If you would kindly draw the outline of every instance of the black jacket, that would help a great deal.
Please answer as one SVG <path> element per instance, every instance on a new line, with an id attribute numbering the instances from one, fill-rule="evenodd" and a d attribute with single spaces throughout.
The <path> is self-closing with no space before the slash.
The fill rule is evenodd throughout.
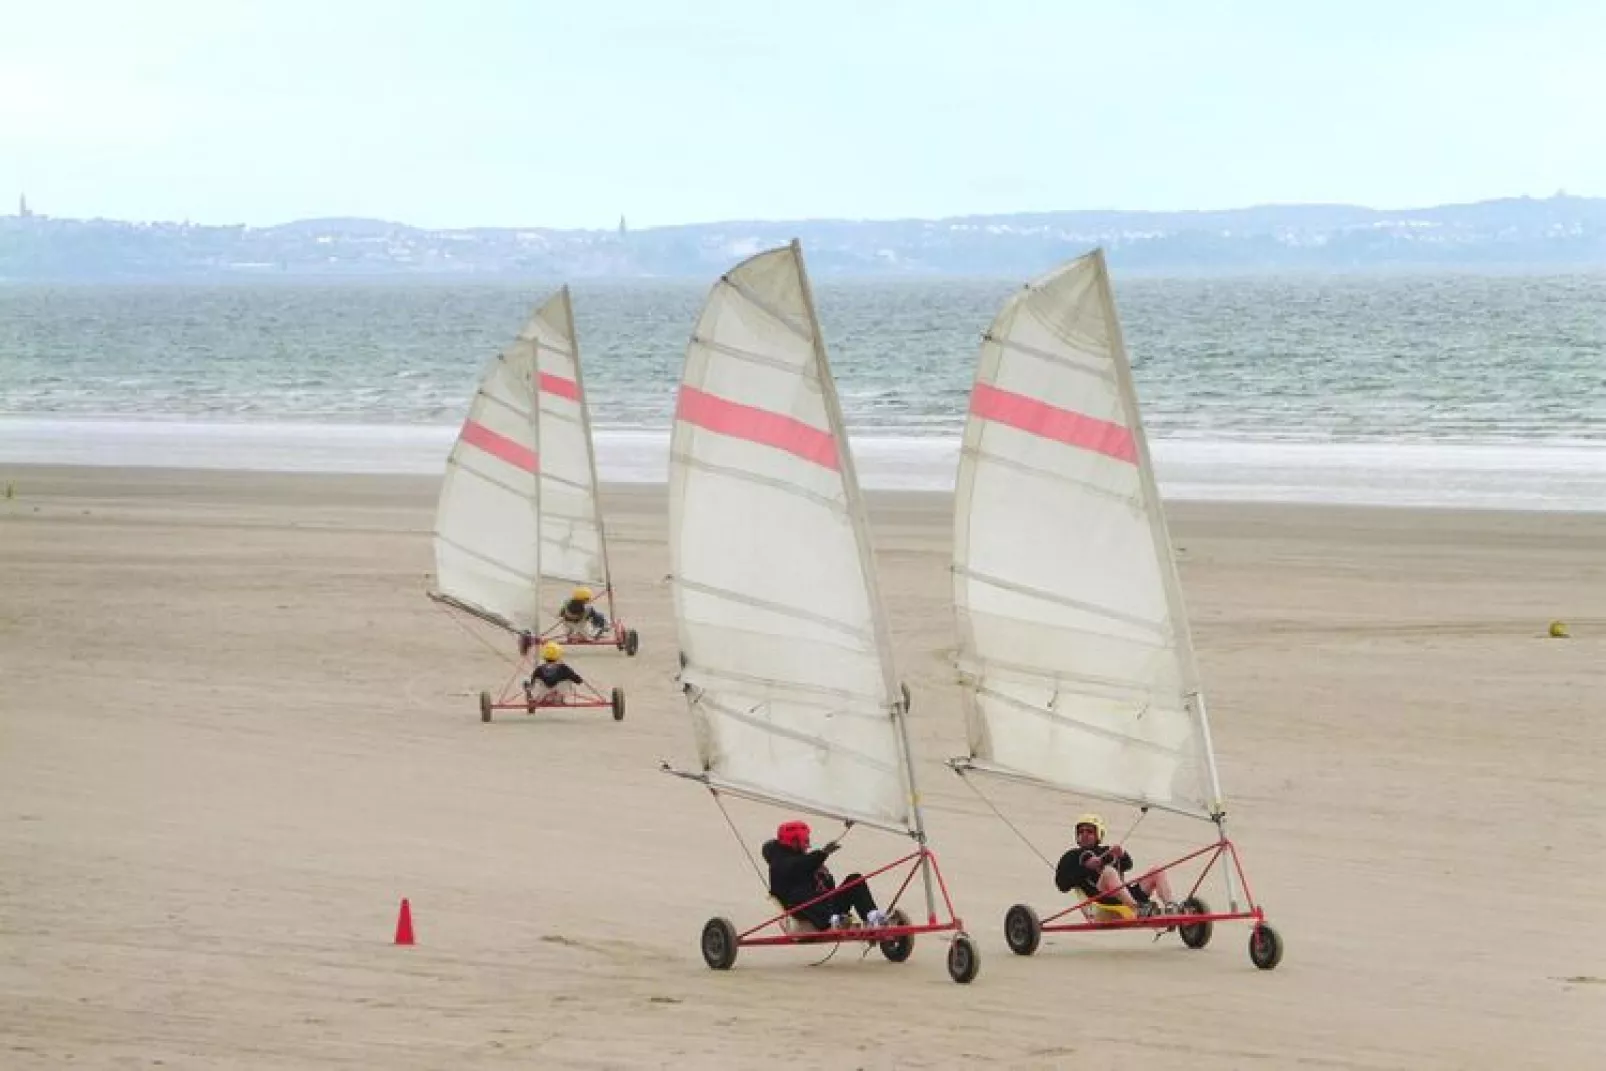
<path id="1" fill-rule="evenodd" d="M 1103 862 L 1093 857 L 1108 850 L 1103 844 L 1091 849 L 1074 848 L 1064 853 L 1056 867 L 1055 883 L 1060 892 L 1069 892 L 1074 886 L 1088 896 L 1094 896 L 1099 893 L 1098 878 L 1104 866 L 1113 864 L 1122 875 L 1131 870 L 1134 864 L 1131 856 L 1122 849 L 1118 858 Z"/>
<path id="2" fill-rule="evenodd" d="M 542 663 L 535 667 L 532 674 L 532 683 L 538 681 L 550 688 L 555 687 L 566 681 L 571 681 L 577 684 L 584 684 L 583 680 L 573 669 L 563 662 Z"/>
<path id="3" fill-rule="evenodd" d="M 762 853 L 769 866 L 771 893 L 787 908 L 793 908 L 814 899 L 835 888 L 835 880 L 824 864 L 828 854 L 825 850 L 802 852 L 782 845 L 775 839 L 763 844 Z"/>

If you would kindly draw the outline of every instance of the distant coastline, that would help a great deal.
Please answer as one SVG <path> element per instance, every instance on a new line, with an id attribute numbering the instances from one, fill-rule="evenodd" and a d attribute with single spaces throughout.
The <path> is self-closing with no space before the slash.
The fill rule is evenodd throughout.
<path id="1" fill-rule="evenodd" d="M 431 230 L 363 218 L 310 219 L 263 228 L 54 218 L 37 212 L 0 217 L 0 282 L 212 282 L 255 279 L 442 278 L 458 280 L 708 278 L 756 250 L 797 237 L 804 242 L 812 272 L 824 276 L 1030 276 L 1096 245 L 1105 247 L 1117 271 L 1176 274 L 1427 270 L 1572 271 L 1606 268 L 1606 199 L 1559 195 L 1396 210 L 1344 205 L 1282 205 L 1190 212 L 1068 211 L 954 217 L 941 220 L 724 222 L 630 230 L 624 219 L 612 229 L 490 228 Z"/>

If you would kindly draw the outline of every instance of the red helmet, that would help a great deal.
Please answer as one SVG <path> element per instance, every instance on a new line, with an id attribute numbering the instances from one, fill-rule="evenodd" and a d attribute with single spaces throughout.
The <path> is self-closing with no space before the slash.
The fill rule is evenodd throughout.
<path id="1" fill-rule="evenodd" d="M 811 831 L 809 825 L 801 821 L 794 820 L 781 823 L 777 830 L 776 839 L 782 846 L 799 851 L 807 851 L 810 841 Z"/>

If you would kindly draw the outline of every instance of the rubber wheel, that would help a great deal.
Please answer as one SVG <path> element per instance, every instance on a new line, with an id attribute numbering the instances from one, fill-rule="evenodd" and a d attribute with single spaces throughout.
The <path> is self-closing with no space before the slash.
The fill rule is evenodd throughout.
<path id="1" fill-rule="evenodd" d="M 947 966 L 951 979 L 956 983 L 967 984 L 975 978 L 979 970 L 979 960 L 974 943 L 968 935 L 961 933 L 955 935 L 950 945 L 947 956 Z"/>
<path id="2" fill-rule="evenodd" d="M 725 918 L 712 918 L 705 925 L 702 931 L 700 944 L 702 955 L 709 968 L 716 970 L 727 970 L 735 963 L 738 950 L 738 939 L 734 926 Z"/>
<path id="3" fill-rule="evenodd" d="M 1006 913 L 1004 927 L 1006 941 L 1011 950 L 1018 955 L 1030 956 L 1040 947 L 1042 933 L 1040 921 L 1034 910 L 1026 905 L 1018 904 L 1011 907 Z"/>
<path id="4" fill-rule="evenodd" d="M 878 942 L 878 947 L 885 958 L 892 963 L 903 963 L 910 957 L 914 949 L 914 935 L 911 934 Z M 896 909 L 888 916 L 892 925 L 903 926 L 909 925 L 908 917 L 902 909 Z"/>
<path id="5" fill-rule="evenodd" d="M 614 687 L 611 695 L 613 717 L 615 721 L 620 721 L 624 719 L 625 715 L 625 698 L 624 691 L 620 688 Z"/>
<path id="6" fill-rule="evenodd" d="M 481 691 L 479 699 L 481 722 L 488 723 L 492 721 L 492 703 L 491 698 L 488 692 Z"/>
<path id="7" fill-rule="evenodd" d="M 623 649 L 627 656 L 635 656 L 639 649 L 639 637 L 637 631 L 633 629 L 626 630 Z"/>
<path id="8" fill-rule="evenodd" d="M 906 683 L 900 681 L 900 688 L 904 706 L 904 711 L 906 714 L 910 711 L 912 704 L 911 693 Z"/>
<path id="9" fill-rule="evenodd" d="M 1269 925 L 1262 923 L 1255 926 L 1250 935 L 1248 948 L 1251 961 L 1260 970 L 1271 970 L 1279 964 L 1283 955 L 1283 943 L 1278 933 Z"/>
<path id="10" fill-rule="evenodd" d="M 1183 944 L 1190 949 L 1201 949 L 1208 945 L 1213 935 L 1213 923 L 1209 921 L 1180 924 L 1177 928 L 1178 934 Z M 1186 914 L 1207 914 L 1211 911 L 1205 901 L 1196 897 L 1189 897 L 1181 906 Z"/>

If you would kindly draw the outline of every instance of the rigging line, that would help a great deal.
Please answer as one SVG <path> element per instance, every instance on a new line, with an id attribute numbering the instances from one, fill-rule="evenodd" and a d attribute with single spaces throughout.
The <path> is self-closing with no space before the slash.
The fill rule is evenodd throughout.
<path id="1" fill-rule="evenodd" d="M 521 660 L 512 658 L 505 650 L 493 645 L 479 633 L 471 629 L 444 605 L 437 602 L 437 608 L 473 639 L 502 660 L 512 665 L 517 666 L 521 664 Z"/>
<path id="2" fill-rule="evenodd" d="M 829 961 L 840 949 L 844 942 L 838 941 L 833 944 L 830 952 L 826 954 L 823 958 L 813 963 L 809 964 L 810 967 L 818 967 Z M 865 953 L 868 954 L 869 948 L 868 946 Z"/>
<path id="3" fill-rule="evenodd" d="M 767 896 L 769 893 L 769 884 L 752 853 L 731 819 L 726 808 L 717 791 L 709 786 L 710 793 L 713 797 L 733 835 L 737 840 L 756 875 Z"/>
<path id="4" fill-rule="evenodd" d="M 1051 869 L 1055 869 L 1055 864 L 1042 854 L 1028 838 L 978 789 L 973 785 L 964 773 L 960 772 L 961 781 L 974 792 L 995 815 L 1047 866 Z"/>

